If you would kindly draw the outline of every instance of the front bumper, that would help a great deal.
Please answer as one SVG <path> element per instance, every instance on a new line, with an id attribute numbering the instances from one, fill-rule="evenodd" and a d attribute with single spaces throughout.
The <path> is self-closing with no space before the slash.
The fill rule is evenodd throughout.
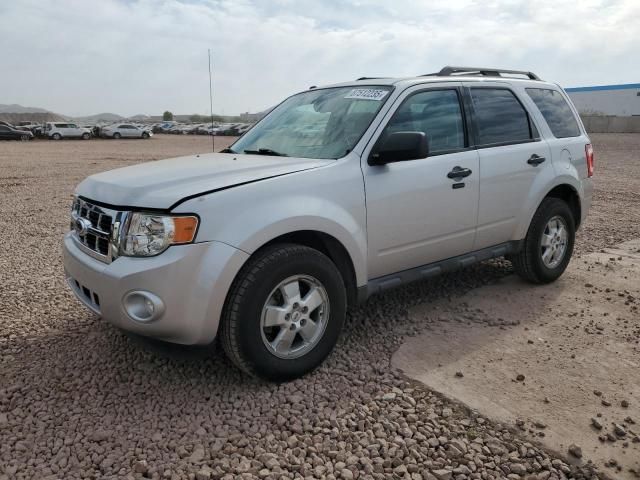
<path id="1" fill-rule="evenodd" d="M 118 327 L 138 334 L 180 344 L 210 344 L 215 338 L 226 295 L 235 276 L 248 257 L 244 252 L 221 242 L 210 242 L 173 246 L 159 256 L 147 258 L 120 257 L 109 264 L 103 263 L 82 252 L 69 232 L 64 238 L 63 256 L 65 273 L 69 286 L 83 304 L 109 322 Z M 128 315 L 123 304 L 124 297 L 133 290 L 149 292 L 163 300 L 165 308 L 161 316 L 150 322 L 138 322 Z"/>

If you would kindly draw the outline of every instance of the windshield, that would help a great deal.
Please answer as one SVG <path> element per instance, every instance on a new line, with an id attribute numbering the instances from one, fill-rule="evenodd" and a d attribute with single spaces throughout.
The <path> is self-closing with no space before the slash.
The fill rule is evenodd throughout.
<path id="1" fill-rule="evenodd" d="M 311 90 L 292 96 L 278 106 L 253 128 L 231 146 L 230 151 L 234 153 L 244 153 L 287 156 L 320 159 L 336 159 L 344 156 L 352 150 L 388 97 L 391 87 L 383 86 L 368 86 L 360 88 L 345 87 Z"/>

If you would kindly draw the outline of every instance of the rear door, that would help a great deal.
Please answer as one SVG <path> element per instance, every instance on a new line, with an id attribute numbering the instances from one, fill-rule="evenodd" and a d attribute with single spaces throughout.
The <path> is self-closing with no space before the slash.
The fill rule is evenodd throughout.
<path id="1" fill-rule="evenodd" d="M 462 99 L 461 83 L 447 83 L 445 87 L 432 84 L 413 87 L 404 92 L 385 116 L 374 137 L 379 138 L 393 132 L 408 131 L 420 131 L 426 133 L 430 146 L 430 152 L 426 158 L 383 165 L 369 165 L 367 160 L 375 144 L 373 140 L 364 151 L 362 163 L 366 192 L 369 275 L 371 279 L 413 268 L 466 253 L 472 249 L 477 217 L 479 181 L 478 152 L 469 145 Z M 450 178 L 449 173 L 457 169 L 466 169 L 471 172 L 464 178 Z"/>
<path id="2" fill-rule="evenodd" d="M 11 138 L 11 131 L 8 127 L 4 125 L 0 125 L 0 140 L 5 140 Z"/>
<path id="3" fill-rule="evenodd" d="M 528 201 L 533 192 L 534 185 L 544 177 L 552 178 L 554 174 L 547 142 L 541 138 L 538 128 L 516 92 L 509 84 L 498 82 L 470 82 L 465 84 L 468 103 L 472 112 L 474 137 L 480 161 L 480 178 L 478 220 L 473 250 L 477 250 L 515 239 L 516 231 L 523 216 L 527 210 Z"/>

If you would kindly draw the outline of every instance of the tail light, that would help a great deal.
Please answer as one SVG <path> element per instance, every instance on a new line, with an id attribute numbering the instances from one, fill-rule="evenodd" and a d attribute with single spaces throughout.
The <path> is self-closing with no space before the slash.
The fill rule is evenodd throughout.
<path id="1" fill-rule="evenodd" d="M 593 148 L 591 144 L 587 144 L 585 145 L 585 149 L 587 168 L 587 173 L 588 177 L 592 177 L 594 172 L 594 152 Z"/>

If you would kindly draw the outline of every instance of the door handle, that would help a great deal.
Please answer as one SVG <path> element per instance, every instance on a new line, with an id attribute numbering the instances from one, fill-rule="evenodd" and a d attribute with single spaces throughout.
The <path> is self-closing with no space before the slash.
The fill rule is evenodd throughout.
<path id="1" fill-rule="evenodd" d="M 536 166 L 544 162 L 547 158 L 539 156 L 536 154 L 532 154 L 530 158 L 527 161 L 527 163 L 533 166 Z"/>
<path id="2" fill-rule="evenodd" d="M 459 166 L 455 166 L 447 175 L 447 177 L 451 179 L 455 179 L 464 178 L 472 174 L 472 170 L 467 168 L 463 168 Z"/>

